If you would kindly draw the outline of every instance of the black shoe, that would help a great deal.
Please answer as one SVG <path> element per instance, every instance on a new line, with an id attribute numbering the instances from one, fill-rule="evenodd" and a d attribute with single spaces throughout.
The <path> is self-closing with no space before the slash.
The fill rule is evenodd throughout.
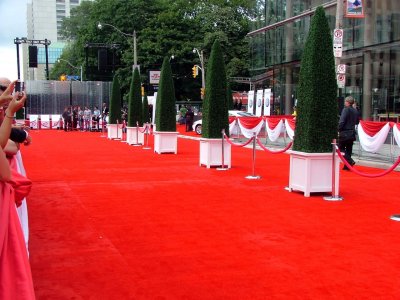
<path id="1" fill-rule="evenodd" d="M 353 161 L 350 163 L 352 167 L 353 166 L 356 164 L 355 161 Z"/>
<path id="2" fill-rule="evenodd" d="M 345 165 L 342 170 L 351 170 Z"/>

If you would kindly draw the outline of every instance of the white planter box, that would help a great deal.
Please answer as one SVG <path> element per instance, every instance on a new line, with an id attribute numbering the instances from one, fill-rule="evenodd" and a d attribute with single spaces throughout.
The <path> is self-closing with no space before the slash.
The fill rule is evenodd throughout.
<path id="1" fill-rule="evenodd" d="M 121 139 L 122 137 L 122 126 L 119 124 L 107 124 L 107 138 L 110 139 Z"/>
<path id="2" fill-rule="evenodd" d="M 144 140 L 144 127 L 138 127 L 140 128 L 134 127 L 126 127 L 127 130 L 126 135 L 126 142 L 130 145 L 142 144 L 143 146 Z"/>
<path id="3" fill-rule="evenodd" d="M 177 144 L 178 132 L 164 132 L 154 131 L 154 152 L 161 154 L 162 153 L 172 153 L 177 154 Z"/>
<path id="4" fill-rule="evenodd" d="M 309 197 L 311 192 L 332 192 L 332 153 L 308 153 L 290 150 L 289 149 L 290 160 L 289 191 L 296 190 L 304 192 L 304 197 Z M 339 195 L 339 167 L 340 161 L 336 153 L 335 162 L 335 195 Z"/>
<path id="5" fill-rule="evenodd" d="M 200 141 L 200 166 L 204 165 L 208 168 L 213 167 L 222 167 L 222 139 L 205 139 L 201 138 Z M 231 144 L 224 140 L 224 167 L 231 168 Z"/>

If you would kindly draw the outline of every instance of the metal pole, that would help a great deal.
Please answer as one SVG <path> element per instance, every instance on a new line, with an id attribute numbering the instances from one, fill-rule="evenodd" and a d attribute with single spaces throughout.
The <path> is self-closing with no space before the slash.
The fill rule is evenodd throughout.
<path id="1" fill-rule="evenodd" d="M 49 40 L 45 39 L 45 48 L 46 64 L 46 80 L 49 80 L 49 65 L 48 50 L 48 41 Z"/>
<path id="2" fill-rule="evenodd" d="M 139 124 L 140 123 L 136 122 L 136 144 L 133 144 L 133 146 L 139 146 L 141 145 L 138 140 L 139 128 Z"/>
<path id="3" fill-rule="evenodd" d="M 148 145 L 148 141 L 149 137 L 148 138 L 149 132 L 149 127 L 150 125 L 151 124 L 147 123 L 144 125 L 146 126 L 145 131 L 145 146 L 142 148 L 146 150 L 151 149 Z"/>
<path id="4" fill-rule="evenodd" d="M 333 201 L 340 201 L 344 199 L 341 196 L 337 195 L 336 194 L 336 139 L 333 139 L 332 144 L 332 191 L 331 196 L 324 197 L 324 200 Z"/>
<path id="5" fill-rule="evenodd" d="M 16 42 L 16 46 L 17 58 L 17 72 L 18 80 L 20 80 L 20 66 L 19 51 L 19 42 Z M 18 38 L 15 39 L 18 40 Z"/>
<path id="6" fill-rule="evenodd" d="M 136 32 L 134 29 L 133 34 L 133 38 L 134 54 L 134 64 L 136 68 L 137 66 L 137 43 L 136 36 Z"/>
<path id="7" fill-rule="evenodd" d="M 256 134 L 254 131 L 253 136 L 253 147 L 252 164 L 252 175 L 249 175 L 244 178 L 249 179 L 256 179 L 256 180 L 261 178 L 261 176 L 255 175 L 255 163 L 256 145 Z"/>
<path id="8" fill-rule="evenodd" d="M 222 164 L 221 162 L 222 166 L 219 168 L 217 168 L 217 170 L 222 171 L 227 170 L 229 169 L 225 167 L 224 158 L 224 143 L 225 133 L 225 129 L 222 129 L 221 134 L 222 132 L 222 141 L 221 145 L 222 153 L 221 158 Z"/>
<path id="9" fill-rule="evenodd" d="M 117 124 L 116 129 L 117 131 L 116 136 L 116 140 L 120 140 L 119 135 L 119 121 L 117 118 Z"/>

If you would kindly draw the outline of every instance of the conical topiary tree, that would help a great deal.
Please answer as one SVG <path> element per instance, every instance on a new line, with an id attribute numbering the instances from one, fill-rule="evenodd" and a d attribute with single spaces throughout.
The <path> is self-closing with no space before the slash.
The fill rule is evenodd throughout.
<path id="1" fill-rule="evenodd" d="M 338 123 L 337 87 L 335 69 L 335 64 L 333 54 L 333 46 L 331 33 L 323 7 L 318 7 L 312 19 L 309 35 L 306 41 L 304 51 L 302 56 L 299 80 L 297 111 L 297 115 L 293 150 L 311 153 L 323 153 L 332 151 L 332 140 L 337 137 Z"/>
<path id="2" fill-rule="evenodd" d="M 207 67 L 207 74 L 205 94 L 205 98 L 203 104 L 202 136 L 205 138 L 221 138 L 221 129 L 225 129 L 225 133 L 229 136 L 228 104 L 227 106 L 227 84 L 224 59 L 219 41 L 216 39 L 213 45 Z"/>
<path id="3" fill-rule="evenodd" d="M 156 130 L 163 132 L 176 132 L 176 120 L 175 97 L 175 92 L 170 63 L 168 57 L 165 57 L 162 65 L 159 85 L 159 89 L 157 94 L 156 105 Z"/>
<path id="4" fill-rule="evenodd" d="M 148 101 L 147 94 L 144 95 L 143 104 L 143 114 L 142 112 L 143 118 L 143 123 L 148 123 L 150 122 L 149 111 L 149 106 Z"/>
<path id="5" fill-rule="evenodd" d="M 121 93 L 119 81 L 116 75 L 114 75 L 112 84 L 112 88 L 110 101 L 109 116 L 109 123 L 112 124 L 117 124 L 117 119 L 120 123 L 121 121 Z"/>
<path id="6" fill-rule="evenodd" d="M 227 83 L 227 104 L 228 110 L 232 110 L 234 109 L 234 105 L 232 93 L 231 87 L 230 83 Z"/>
<path id="7" fill-rule="evenodd" d="M 140 75 L 138 69 L 139 68 L 135 68 L 131 82 L 130 87 L 128 107 L 128 127 L 136 127 L 138 121 L 140 127 L 143 123 L 143 113 L 141 92 L 141 88 Z"/>

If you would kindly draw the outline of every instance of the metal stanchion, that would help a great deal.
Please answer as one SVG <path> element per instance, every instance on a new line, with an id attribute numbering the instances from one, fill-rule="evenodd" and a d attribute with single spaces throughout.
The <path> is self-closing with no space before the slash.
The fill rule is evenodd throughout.
<path id="1" fill-rule="evenodd" d="M 245 177 L 246 179 L 257 180 L 261 178 L 261 176 L 255 175 L 255 163 L 256 145 L 256 134 L 254 131 L 253 136 L 253 147 L 252 164 L 252 175 L 249 175 Z"/>
<path id="2" fill-rule="evenodd" d="M 225 167 L 224 158 L 224 143 L 225 129 L 222 129 L 221 134 L 222 132 L 222 143 L 221 147 L 222 151 L 222 157 L 221 155 L 222 161 L 222 165 L 219 169 L 218 167 L 217 170 L 222 171 L 228 170 L 229 169 Z"/>
<path id="3" fill-rule="evenodd" d="M 144 145 L 143 149 L 147 150 L 152 148 L 148 146 L 149 134 L 149 127 L 150 127 L 149 123 L 146 123 L 145 126 L 146 126 L 145 129 L 145 137 L 144 135 L 145 141 L 145 147 Z"/>
<path id="4" fill-rule="evenodd" d="M 344 198 L 336 194 L 336 170 L 336 139 L 333 139 L 332 144 L 332 195 L 330 196 L 324 197 L 324 200 L 333 201 L 340 201 Z"/>
<path id="5" fill-rule="evenodd" d="M 102 135 L 99 137 L 106 137 L 108 136 L 104 135 L 105 131 L 104 128 L 105 130 L 105 121 L 106 120 L 102 119 Z"/>
<path id="6" fill-rule="evenodd" d="M 117 124 L 116 129 L 117 131 L 115 140 L 121 140 L 121 138 L 119 138 L 119 121 L 117 118 Z"/>
<path id="7" fill-rule="evenodd" d="M 138 140 L 139 130 L 139 124 L 140 123 L 136 122 L 136 144 L 133 144 L 133 146 L 141 146 L 141 145 Z"/>

